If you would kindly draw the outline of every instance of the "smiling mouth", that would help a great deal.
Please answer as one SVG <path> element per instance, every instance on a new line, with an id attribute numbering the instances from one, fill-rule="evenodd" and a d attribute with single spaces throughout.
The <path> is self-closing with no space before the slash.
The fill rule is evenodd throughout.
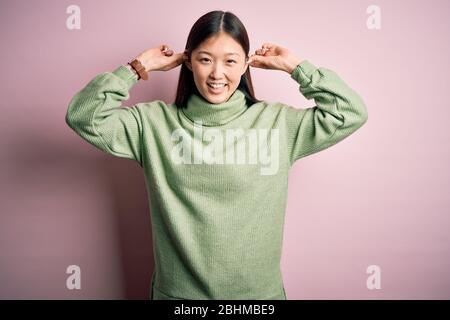
<path id="1" fill-rule="evenodd" d="M 207 85 L 211 88 L 215 89 L 222 88 L 226 86 L 227 86 L 227 84 L 213 85 L 215 84 L 207 83 Z"/>

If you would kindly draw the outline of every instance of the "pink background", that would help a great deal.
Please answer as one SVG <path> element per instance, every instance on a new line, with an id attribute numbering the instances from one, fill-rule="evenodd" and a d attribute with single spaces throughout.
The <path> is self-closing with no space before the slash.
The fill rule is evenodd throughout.
<path id="1" fill-rule="evenodd" d="M 450 141 L 448 92 L 450 68 L 450 1 L 348 1 L 237 1 L 46 1 L 2 0 L 0 6 L 2 110 L 0 121 L 0 299 L 123 299 L 148 298 L 153 261 L 151 228 L 143 172 L 134 162 L 105 154 L 85 142 L 67 127 L 64 120 L 69 100 L 97 74 L 113 70 L 146 49 L 164 43 L 181 53 L 192 24 L 205 12 L 219 9 L 235 13 L 245 24 L 250 37 L 252 54 L 264 42 L 273 42 L 288 48 L 317 66 L 333 69 L 364 98 L 370 118 L 360 130 L 337 145 L 296 162 L 290 174 L 282 264 L 287 299 L 450 299 L 450 207 L 449 186 Z M 252 74 L 257 98 L 303 107 L 315 106 L 299 93 L 297 84 L 286 73 L 252 68 Z M 139 82 L 131 91 L 127 105 L 159 99 L 173 102 L 179 72 L 178 68 L 167 72 L 153 72 L 148 82 Z M 81 290 L 67 290 L 65 268 L 73 264 L 81 267 Z M 381 269 L 381 290 L 369 290 L 366 286 L 366 267 L 377 264 Z M 67 8 L 71 3 L 81 7 L 81 30 L 66 29 Z M 366 8 L 372 4 L 381 7 L 381 30 L 368 30 Z"/>

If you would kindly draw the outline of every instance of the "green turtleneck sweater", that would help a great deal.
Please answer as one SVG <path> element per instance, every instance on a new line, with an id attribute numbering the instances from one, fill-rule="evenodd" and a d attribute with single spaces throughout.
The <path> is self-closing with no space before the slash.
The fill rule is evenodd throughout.
<path id="1" fill-rule="evenodd" d="M 299 84 L 299 91 L 308 99 L 314 99 L 316 106 L 302 109 L 279 103 L 259 102 L 247 107 L 244 93 L 237 89 L 227 101 L 220 104 L 210 104 L 199 95 L 191 95 L 186 109 L 179 109 L 174 105 L 158 100 L 125 107 L 121 103 L 129 98 L 129 91 L 137 81 L 137 75 L 122 65 L 112 72 L 100 73 L 71 99 L 66 116 L 66 123 L 84 140 L 111 155 L 135 160 L 143 169 L 148 194 L 152 226 L 155 267 L 152 277 L 151 299 L 286 299 L 280 266 L 289 170 L 296 160 L 330 147 L 353 133 L 367 121 L 367 111 L 363 100 L 332 70 L 316 67 L 305 59 L 291 72 L 291 78 Z"/>

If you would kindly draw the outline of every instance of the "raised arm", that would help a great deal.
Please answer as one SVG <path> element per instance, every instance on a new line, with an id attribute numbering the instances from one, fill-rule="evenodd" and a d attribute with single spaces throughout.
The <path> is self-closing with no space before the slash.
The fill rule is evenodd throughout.
<path id="1" fill-rule="evenodd" d="M 301 60 L 289 50 L 276 44 L 265 42 L 260 49 L 256 50 L 254 54 L 249 57 L 248 64 L 254 67 L 266 69 L 280 70 L 288 73 L 300 85 L 299 89 L 306 99 L 315 99 L 316 106 L 309 108 L 298 109 L 291 106 L 286 106 L 286 120 L 289 158 L 291 164 L 301 158 L 329 147 L 337 143 L 354 132 L 364 124 L 368 118 L 367 110 L 361 97 L 353 90 L 333 71 L 325 68 L 318 68 L 306 60 Z"/>
<path id="2" fill-rule="evenodd" d="M 299 89 L 306 99 L 314 99 L 316 106 L 309 108 L 298 109 L 289 106 L 287 110 L 288 143 L 291 163 L 299 159 L 327 148 L 337 143 L 350 135 L 362 126 L 368 120 L 368 113 L 362 98 L 352 89 L 333 71 L 325 68 L 318 68 L 305 59 L 293 69 L 290 76 L 300 84 Z"/>
<path id="3" fill-rule="evenodd" d="M 129 98 L 129 90 L 135 85 L 138 80 L 138 76 L 126 66 L 122 65 L 113 71 L 100 74 L 96 76 L 81 90 L 73 97 L 69 104 L 65 119 L 67 124 L 71 128 L 86 141 L 107 153 L 120 157 L 131 159 L 137 161 L 141 166 L 141 145 L 142 125 L 138 105 L 131 107 L 123 107 L 121 103 Z"/>
<path id="4" fill-rule="evenodd" d="M 100 74 L 95 77 L 81 90 L 73 97 L 69 104 L 65 119 L 68 126 L 86 141 L 109 154 L 116 156 L 136 160 L 142 167 L 142 141 L 143 127 L 139 104 L 131 107 L 122 106 L 123 101 L 129 99 L 129 90 L 138 82 L 138 74 L 128 65 L 122 65 L 113 71 Z M 146 72 L 153 71 L 167 71 L 181 64 L 183 60 L 183 53 L 174 53 L 166 44 L 158 47 L 147 49 L 136 57 Z"/>

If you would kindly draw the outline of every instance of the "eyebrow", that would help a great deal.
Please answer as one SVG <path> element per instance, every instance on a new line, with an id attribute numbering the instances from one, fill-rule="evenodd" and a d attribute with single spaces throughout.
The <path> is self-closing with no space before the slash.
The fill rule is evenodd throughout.
<path id="1" fill-rule="evenodd" d="M 211 55 L 212 54 L 206 51 L 199 51 L 198 54 L 204 53 L 205 54 Z M 230 52 L 225 55 L 238 55 L 239 57 L 239 54 L 235 52 Z"/>

